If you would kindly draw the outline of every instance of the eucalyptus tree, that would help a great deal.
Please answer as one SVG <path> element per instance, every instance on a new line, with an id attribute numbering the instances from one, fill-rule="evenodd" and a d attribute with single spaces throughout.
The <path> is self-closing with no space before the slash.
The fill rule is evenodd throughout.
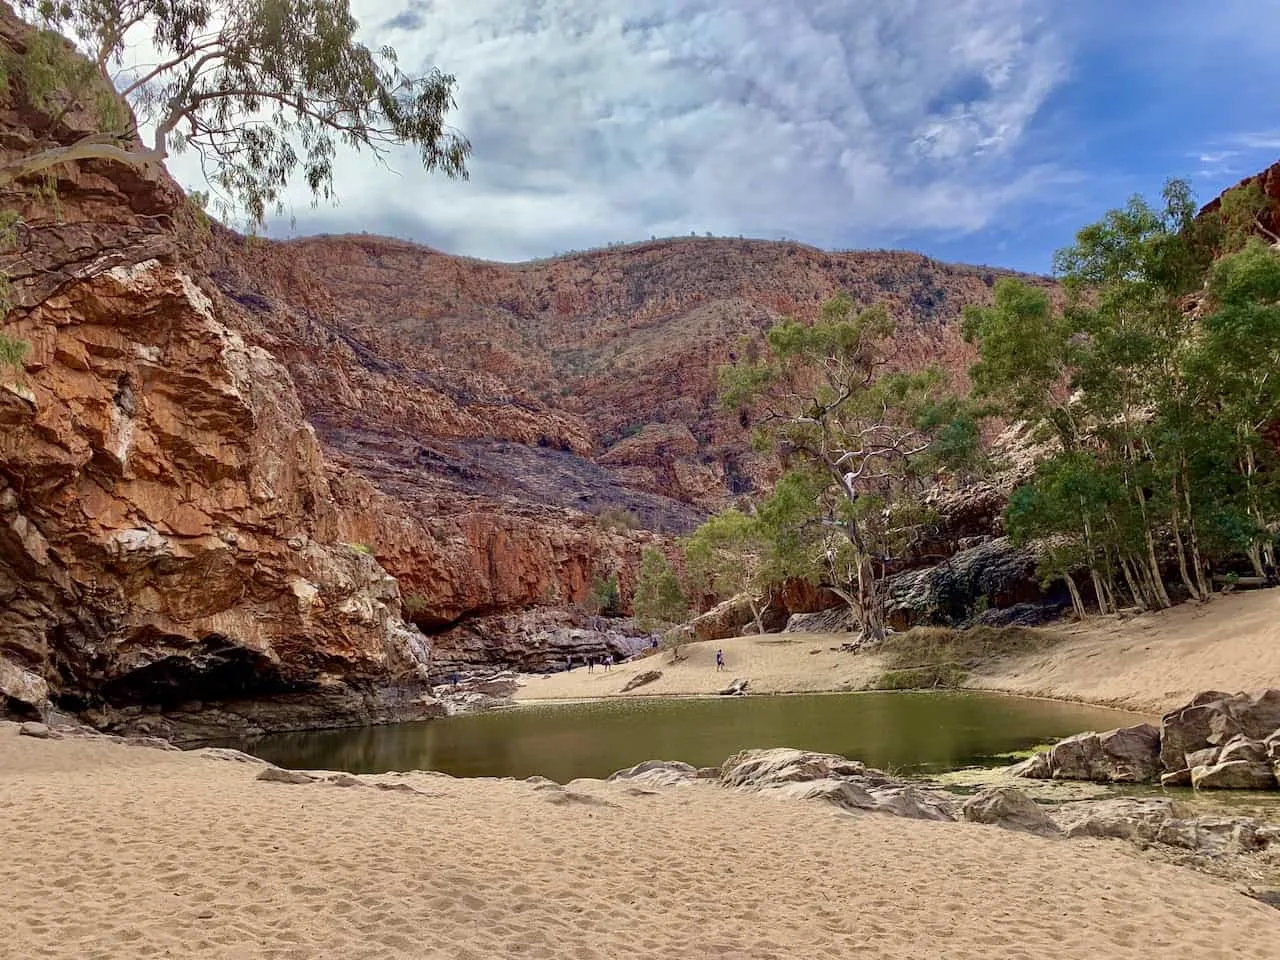
<path id="1" fill-rule="evenodd" d="M 75 160 L 108 160 L 138 168 L 154 167 L 178 151 L 193 150 L 226 207 L 243 213 L 256 226 L 280 203 L 283 189 L 298 173 L 316 199 L 331 199 L 334 188 L 334 162 L 340 145 L 385 161 L 394 145 L 414 146 L 425 169 L 465 177 L 469 142 L 445 123 L 454 105 L 455 78 L 436 69 L 417 76 L 402 70 L 392 47 L 371 50 L 356 39 L 358 25 L 346 0 L 37 0 L 20 7 L 40 29 L 5 57 L 5 81 L 34 106 L 55 112 L 55 119 L 88 112 L 98 128 L 65 142 L 58 123 L 49 124 L 45 134 L 0 165 L 0 188 Z M 139 65 L 127 58 L 139 43 L 150 48 L 150 60 Z"/>
<path id="2" fill-rule="evenodd" d="M 900 526 L 893 519 L 918 493 L 928 470 L 937 469 L 943 450 L 948 459 L 961 457 L 976 445 L 977 429 L 946 391 L 946 379 L 936 368 L 909 372 L 889 370 L 893 321 L 883 309 L 856 310 L 853 301 L 843 294 L 827 301 L 812 326 L 785 317 L 766 332 L 767 355 L 721 368 L 722 402 L 754 424 L 760 445 L 773 449 L 792 471 L 792 479 L 781 489 L 788 502 L 786 530 L 797 550 L 818 549 L 830 577 L 827 584 L 847 599 L 865 642 L 878 643 L 885 637 L 885 574 L 893 559 L 890 536 Z"/>
<path id="3" fill-rule="evenodd" d="M 695 530 L 683 543 L 688 577 L 696 592 L 711 592 L 721 599 L 741 595 L 746 597 L 758 633 L 763 634 L 762 612 L 776 583 L 772 544 L 767 529 L 757 517 L 749 515 L 735 508 L 730 508 L 712 516 Z"/>

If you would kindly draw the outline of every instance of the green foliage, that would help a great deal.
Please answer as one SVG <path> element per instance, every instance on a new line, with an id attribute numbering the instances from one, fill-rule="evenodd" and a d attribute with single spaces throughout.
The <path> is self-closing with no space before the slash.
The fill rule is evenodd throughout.
<path id="1" fill-rule="evenodd" d="M 640 525 L 639 517 L 632 511 L 618 507 L 607 507 L 600 510 L 597 514 L 597 520 L 600 528 L 607 531 L 623 533 L 638 529 Z"/>
<path id="2" fill-rule="evenodd" d="M 99 131 L 68 147 L 49 141 L 0 166 L 0 184 L 31 176 L 68 160 L 98 157 L 141 166 L 162 161 L 172 152 L 195 151 L 224 211 L 241 210 L 255 226 L 272 210 L 281 210 L 284 187 L 298 173 L 318 201 L 332 199 L 338 146 L 370 152 L 383 161 L 396 144 L 414 145 L 425 168 L 463 177 L 470 144 L 444 122 L 453 104 L 454 78 L 435 70 L 418 77 L 402 72 L 391 47 L 373 51 L 356 41 L 357 25 L 346 0 L 179 0 L 173 3 L 146 0 L 27 0 L 20 8 L 41 26 L 21 57 L 11 56 L 3 66 L 8 84 L 18 85 L 29 104 L 45 112 L 96 110 Z M 155 61 L 122 69 L 124 55 L 147 32 Z M 137 142 L 124 102 L 153 124 L 154 138 L 150 146 Z M 88 60 L 75 57 L 59 33 L 69 38 Z"/>
<path id="3" fill-rule="evenodd" d="M 586 607 L 598 616 L 620 616 L 622 607 L 620 589 L 617 574 L 612 572 L 607 578 L 596 577 L 592 581 L 585 603 Z"/>
<path id="4" fill-rule="evenodd" d="M 666 556 L 656 548 L 646 547 L 642 552 L 640 568 L 632 604 L 637 621 L 647 628 L 680 622 L 688 615 L 688 604 L 675 572 Z"/>
<path id="5" fill-rule="evenodd" d="M 20 371 L 23 367 L 23 362 L 31 346 L 27 342 L 19 340 L 0 334 L 0 369 L 7 367 Z"/>
<path id="6" fill-rule="evenodd" d="M 1086 571 L 1103 612 L 1127 602 L 1159 608 L 1171 602 L 1167 557 L 1178 569 L 1176 588 L 1197 599 L 1209 596 L 1213 563 L 1245 552 L 1259 575 L 1276 573 L 1273 538 L 1280 507 L 1280 464 L 1263 433 L 1280 418 L 1280 384 L 1274 374 L 1280 361 L 1280 253 L 1254 238 L 1214 263 L 1214 253 L 1236 243 L 1231 237 L 1256 219 L 1257 196 L 1238 190 L 1224 200 L 1222 216 L 1195 218 L 1196 206 L 1185 183 L 1170 181 L 1158 209 L 1137 198 L 1078 233 L 1077 243 L 1057 256 L 1069 300 L 1058 308 L 1044 294 L 1015 281 L 1000 281 L 993 307 L 968 311 L 964 332 L 978 346 L 979 360 L 971 372 L 976 390 L 999 416 L 1045 425 L 1058 444 L 1027 485 L 1015 491 L 1006 510 L 1006 526 L 1015 542 L 1042 542 L 1041 576 L 1066 581 L 1079 613 L 1084 611 L 1071 572 Z"/>
<path id="7" fill-rule="evenodd" d="M 788 470 L 772 496 L 760 505 L 756 516 L 770 546 L 768 564 L 774 577 L 802 575 L 823 583 L 845 595 L 864 634 L 877 641 L 884 637 L 882 582 L 888 557 L 905 548 L 930 517 L 917 503 L 922 490 L 943 471 L 964 471 L 976 462 L 980 435 L 974 409 L 947 393 L 944 375 L 932 367 L 913 372 L 888 370 L 893 321 L 883 309 L 857 311 L 851 298 L 841 295 L 823 304 L 819 319 L 809 326 L 787 317 L 766 332 L 767 356 L 751 356 L 719 371 L 723 404 L 753 426 L 756 449 L 775 451 Z"/>
<path id="8" fill-rule="evenodd" d="M 402 602 L 402 606 L 406 615 L 411 620 L 421 616 L 427 612 L 430 606 L 430 602 L 428 598 L 422 594 L 418 593 L 412 593 L 403 597 Z"/>
<path id="9" fill-rule="evenodd" d="M 884 671 L 872 683 L 870 689 L 885 691 L 894 691 L 923 689 L 954 688 L 962 687 L 969 673 L 957 664 L 937 664 L 924 667 Z"/>
<path id="10" fill-rule="evenodd" d="M 346 544 L 348 548 L 358 553 L 368 555 L 372 555 L 372 550 L 367 544 L 360 542 L 349 542 Z"/>

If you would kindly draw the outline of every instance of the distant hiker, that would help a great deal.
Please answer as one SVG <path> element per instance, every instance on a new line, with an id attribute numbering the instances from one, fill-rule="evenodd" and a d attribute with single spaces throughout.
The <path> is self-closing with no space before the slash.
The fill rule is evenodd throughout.
<path id="1" fill-rule="evenodd" d="M 606 671 L 610 670 L 613 664 L 614 660 L 612 653 L 605 656 L 603 663 L 604 667 Z"/>
<path id="2" fill-rule="evenodd" d="M 451 675 L 451 683 L 454 689 L 458 687 L 460 680 L 460 674 L 454 671 Z"/>
<path id="3" fill-rule="evenodd" d="M 587 657 L 586 660 L 589 674 L 593 672 L 594 664 L 594 657 Z"/>
<path id="4" fill-rule="evenodd" d="M 566 664 L 565 668 L 566 672 L 571 672 L 572 668 L 572 657 L 568 656 L 566 659 Z"/>
<path id="5" fill-rule="evenodd" d="M 659 639 L 655 636 L 651 638 L 651 649 L 656 650 L 659 645 Z"/>
<path id="6" fill-rule="evenodd" d="M 724 670 L 725 664 L 724 657 L 722 649 L 718 649 L 715 656 L 716 668 L 718 672 Z"/>

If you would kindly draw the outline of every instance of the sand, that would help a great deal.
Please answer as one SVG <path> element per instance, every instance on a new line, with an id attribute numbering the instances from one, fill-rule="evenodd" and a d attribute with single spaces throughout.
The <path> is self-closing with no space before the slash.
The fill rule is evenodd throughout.
<path id="1" fill-rule="evenodd" d="M 924 823 L 871 814 L 852 815 L 812 802 L 770 800 L 701 783 L 638 793 L 594 781 L 573 786 L 577 802 L 555 804 L 526 781 L 455 780 L 430 774 L 372 778 L 414 787 L 415 794 L 321 784 L 257 783 L 255 765 L 93 741 L 37 741 L 0 725 L 0 954 L 13 957 L 106 960 L 141 957 L 228 958 L 771 958 L 776 957 L 987 958 L 1275 958 L 1280 940 L 1280 913 L 1191 870 L 1146 861 L 1120 841 L 1049 841 L 978 825 Z"/>
<path id="2" fill-rule="evenodd" d="M 1197 692 L 1213 689 L 1234 692 L 1280 687 L 1280 589 L 1217 596 L 1206 604 L 1187 603 L 1165 611 L 1124 619 L 1096 617 L 1082 624 L 1051 628 L 1062 642 L 1040 653 L 1007 661 L 974 680 L 984 688 L 1065 699 L 1077 699 L 1159 714 L 1187 702 Z"/>
<path id="3" fill-rule="evenodd" d="M 1061 699 L 1093 702 L 1157 715 L 1180 704 L 1201 690 L 1250 691 L 1280 686 L 1280 589 L 1218 596 L 1206 604 L 1184 604 L 1170 610 L 1133 617 L 1094 617 L 1082 623 L 1041 628 L 1047 644 L 1040 652 L 983 667 L 968 679 L 968 687 Z M 874 655 L 840 653 L 838 647 L 849 636 L 794 634 L 744 637 L 685 645 L 688 659 L 672 666 L 668 652 L 589 674 L 583 666 L 567 674 L 526 677 L 516 699 L 574 699 L 628 695 L 713 695 L 736 677 L 748 677 L 750 693 L 820 692 L 863 689 L 884 671 L 882 659 Z M 663 678 L 625 695 L 620 691 L 630 677 L 650 669 L 662 670 Z M 717 674 L 714 663 L 715 649 L 724 649 L 728 670 Z"/>
<path id="4" fill-rule="evenodd" d="M 521 700 L 554 699 L 580 699 L 619 696 L 715 695 L 735 678 L 748 678 L 750 693 L 824 692 L 862 689 L 884 670 L 879 656 L 842 654 L 838 647 L 849 639 L 848 635 L 799 634 L 769 634 L 687 644 L 681 648 L 682 660 L 673 664 L 668 650 L 604 670 L 598 665 L 591 673 L 582 665 L 569 672 L 521 677 L 524 684 L 515 697 Z M 621 689 L 632 676 L 651 670 L 662 671 L 662 678 L 623 695 Z M 715 650 L 723 649 L 727 668 L 720 673 L 715 670 Z"/>

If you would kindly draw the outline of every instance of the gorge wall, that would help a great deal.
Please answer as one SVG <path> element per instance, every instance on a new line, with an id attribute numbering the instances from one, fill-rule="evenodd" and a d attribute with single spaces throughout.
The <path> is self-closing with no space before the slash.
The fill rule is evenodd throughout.
<path id="1" fill-rule="evenodd" d="M 791 243 L 701 238 L 654 241 L 523 264 L 483 263 L 372 235 L 252 242 L 205 220 L 167 176 L 94 161 L 57 171 L 57 203 L 11 189 L 2 202 L 22 215 L 16 248 L 3 257 L 15 300 L 2 331 L 31 345 L 22 372 L 0 378 L 0 707 L 19 714 L 51 701 L 101 724 L 190 734 L 384 720 L 432 714 L 429 680 L 468 667 L 517 664 L 529 670 L 561 662 L 565 649 L 595 653 L 633 641 L 622 632 L 587 632 L 574 612 L 595 577 L 616 573 L 629 597 L 642 548 L 691 530 L 705 515 L 771 482 L 773 464 L 752 452 L 743 425 L 716 404 L 715 368 L 760 344 L 765 329 L 785 313 L 812 319 L 823 300 L 843 289 L 862 304 L 884 303 L 900 322 L 894 361 L 904 367 L 939 361 L 960 381 L 972 357 L 956 323 L 965 304 L 988 301 L 999 270 L 941 264 L 912 253 L 830 253 Z M 37 139 L 70 143 L 89 129 L 86 118 L 39 113 L 10 93 L 0 104 L 0 161 Z M 14 49 L 26 42 L 22 25 L 0 16 L 0 39 Z"/>

